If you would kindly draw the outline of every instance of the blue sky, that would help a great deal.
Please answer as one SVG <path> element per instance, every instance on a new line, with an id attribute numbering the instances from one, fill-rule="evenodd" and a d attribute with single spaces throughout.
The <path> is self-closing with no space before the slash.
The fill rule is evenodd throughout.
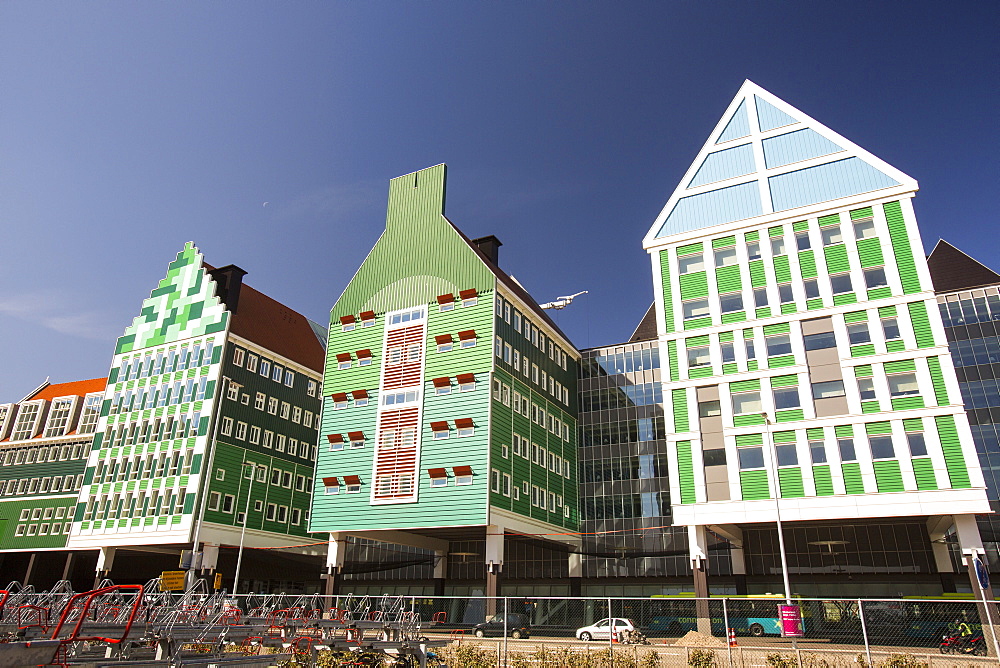
<path id="1" fill-rule="evenodd" d="M 580 348 L 626 340 L 652 298 L 651 275 L 641 239 L 744 79 L 749 78 L 921 182 L 915 205 L 927 250 L 942 235 L 990 266 L 1000 267 L 996 215 L 1000 13 L 993 2 L 259 2 L 7 2 L 0 3 L 0 211 L 4 252 L 0 270 L 0 401 L 18 400 L 50 375 L 55 382 L 106 375 L 115 338 L 122 333 L 185 240 L 195 240 L 211 264 L 240 264 L 252 285 L 321 322 L 384 226 L 387 179 L 441 162 L 449 164 L 448 216 L 471 237 L 494 234 L 502 240 L 501 263 L 541 301 L 585 289 L 591 292 L 555 317 Z"/>

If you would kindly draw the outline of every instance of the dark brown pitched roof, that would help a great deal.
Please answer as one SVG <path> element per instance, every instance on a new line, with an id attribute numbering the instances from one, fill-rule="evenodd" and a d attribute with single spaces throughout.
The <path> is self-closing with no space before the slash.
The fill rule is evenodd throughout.
<path id="1" fill-rule="evenodd" d="M 630 338 L 629 343 L 648 340 L 657 338 L 657 331 L 656 316 L 654 304 L 651 304 Z"/>
<path id="2" fill-rule="evenodd" d="M 239 286 L 238 306 L 235 313 L 231 313 L 232 321 L 230 328 L 232 333 L 322 374 L 325 357 L 323 346 L 306 317 L 243 282 Z M 212 271 L 216 268 L 203 261 L 205 271 Z"/>
<path id="3" fill-rule="evenodd" d="M 543 320 L 564 339 L 576 348 L 572 341 L 555 323 L 520 284 L 502 270 L 470 239 L 450 220 L 446 216 L 442 216 L 494 274 L 508 289 L 522 299 L 532 310 L 535 315 Z"/>
<path id="4" fill-rule="evenodd" d="M 996 284 L 1000 283 L 1000 275 L 941 238 L 937 243 L 927 259 L 928 267 L 936 293 L 945 293 Z"/>

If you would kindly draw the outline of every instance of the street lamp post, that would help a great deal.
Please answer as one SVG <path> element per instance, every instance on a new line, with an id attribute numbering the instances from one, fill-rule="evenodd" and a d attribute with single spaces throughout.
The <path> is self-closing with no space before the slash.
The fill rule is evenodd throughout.
<path id="1" fill-rule="evenodd" d="M 780 481 L 778 471 L 776 450 L 771 432 L 772 423 L 767 413 L 762 411 L 761 415 L 765 421 L 765 431 L 769 454 L 772 464 L 774 487 L 774 495 L 776 514 L 776 520 L 781 566 L 786 604 L 791 606 L 792 602 L 787 561 L 780 507 Z"/>
<path id="2" fill-rule="evenodd" d="M 242 525 L 240 542 L 239 546 L 237 563 L 235 569 L 233 591 L 234 595 L 238 593 L 238 580 L 240 573 L 244 548 L 244 543 L 249 514 L 250 503 L 252 496 L 252 490 L 257 473 L 258 467 L 251 463 L 246 464 L 250 470 L 250 480 Z"/>
<path id="3" fill-rule="evenodd" d="M 185 578 L 185 590 L 189 589 L 194 583 L 198 562 L 200 535 L 205 516 L 206 500 L 204 496 L 208 491 L 217 442 L 219 427 L 222 419 L 221 408 L 231 380 L 226 376 L 221 376 L 212 408 L 214 421 L 211 438 L 206 447 L 206 455 L 198 486 L 198 502 L 199 506 L 192 539 L 192 548 L 191 563 Z"/>

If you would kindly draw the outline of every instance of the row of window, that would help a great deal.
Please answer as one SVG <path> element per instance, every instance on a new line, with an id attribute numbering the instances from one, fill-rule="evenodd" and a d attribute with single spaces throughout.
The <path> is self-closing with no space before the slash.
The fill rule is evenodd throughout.
<path id="1" fill-rule="evenodd" d="M 101 458 L 97 463 L 93 480 L 93 484 L 97 484 L 135 480 L 191 474 L 194 460 L 194 452 L 191 447 L 183 451 L 177 450 L 170 452 L 149 453 L 144 456 L 140 455 L 125 459 L 106 460 Z"/>
<path id="2" fill-rule="evenodd" d="M 200 412 L 194 412 L 189 414 L 171 415 L 116 425 L 109 425 L 103 435 L 102 448 L 112 448 L 151 443 L 175 439 L 195 437 L 199 435 L 202 421 Z"/>
<path id="3" fill-rule="evenodd" d="M 1000 294 L 985 294 L 980 296 L 946 297 L 940 297 L 939 309 L 945 327 L 949 327 L 996 321 L 1000 319 Z"/>
<path id="4" fill-rule="evenodd" d="M 493 385 L 493 398 L 512 408 L 514 412 L 522 415 L 554 435 L 568 442 L 570 438 L 570 425 L 554 415 L 543 407 L 529 400 L 528 396 L 523 396 L 516 390 L 512 392 L 510 386 L 494 378 Z"/>
<path id="5" fill-rule="evenodd" d="M 501 337 L 497 336 L 495 340 L 495 353 L 497 357 L 521 373 L 544 391 L 546 391 L 558 401 L 569 407 L 569 389 L 536 364 L 530 362 L 527 356 L 522 356 L 519 351 L 504 341 Z"/>
<path id="6" fill-rule="evenodd" d="M 63 476 L 51 476 L 0 480 L 0 495 L 12 496 L 26 494 L 52 494 L 78 491 L 83 484 L 84 474 L 67 474 Z"/>
<path id="7" fill-rule="evenodd" d="M 462 307 L 475 307 L 478 303 L 478 292 L 474 289 L 466 289 L 459 292 L 459 302 Z M 456 306 L 456 298 L 451 292 L 447 294 L 439 295 L 436 299 L 438 306 L 439 312 L 447 312 L 455 310 Z"/>
<path id="8" fill-rule="evenodd" d="M 97 496 L 89 496 L 83 517 L 84 521 L 151 516 L 167 515 L 183 513 L 186 499 L 186 487 L 176 490 L 172 489 L 131 492 L 120 494 Z"/>
<path id="9" fill-rule="evenodd" d="M 25 508 L 21 510 L 19 517 L 19 521 L 23 522 L 40 520 L 49 521 L 53 519 L 60 520 L 70 517 L 71 507 L 59 506 L 60 507 L 36 508 Z"/>
<path id="10" fill-rule="evenodd" d="M 603 445 L 644 442 L 666 438 L 666 426 L 662 417 L 628 419 L 581 426 L 581 446 L 585 447 Z"/>
<path id="11" fill-rule="evenodd" d="M 262 500 L 254 500 L 254 511 L 259 513 L 263 511 L 265 520 L 282 524 L 289 523 L 294 526 L 298 526 L 304 521 L 308 522 L 308 511 L 304 512 L 298 508 L 289 508 L 289 506 L 272 503 L 265 504 Z M 218 492 L 211 492 L 209 496 L 208 510 L 232 515 L 235 511 L 235 497 L 229 493 L 223 495 Z M 245 523 L 247 518 L 245 512 L 238 512 L 236 520 L 237 524 L 241 525 Z"/>
<path id="12" fill-rule="evenodd" d="M 737 265 L 741 260 L 733 236 L 732 245 L 714 249 L 711 254 L 712 264 L 717 268 Z M 681 275 L 703 271 L 707 268 L 705 254 L 700 252 L 678 256 L 678 271 Z M 838 222 L 824 225 L 818 231 L 822 247 L 832 246 L 845 243 L 842 225 Z M 873 217 L 865 217 L 852 221 L 853 235 L 856 240 L 868 239 L 878 237 Z M 787 238 L 783 235 L 770 237 L 764 247 L 769 249 L 771 257 L 787 256 L 791 246 L 785 242 Z M 815 236 L 808 230 L 794 232 L 795 250 L 800 252 L 812 249 Z M 760 241 L 748 241 L 745 245 L 746 261 L 762 260 L 761 245 Z"/>
<path id="13" fill-rule="evenodd" d="M 154 408 L 175 405 L 195 401 L 201 401 L 205 399 L 208 377 L 203 375 L 199 379 L 190 378 L 183 380 L 169 381 L 146 387 L 125 390 L 114 394 L 111 403 L 110 414 L 127 413 L 136 410 L 148 410 Z"/>
<path id="14" fill-rule="evenodd" d="M 662 383 L 645 383 L 636 385 L 628 385 L 584 391 L 580 393 L 581 412 L 588 412 L 600 410 L 611 410 L 650 405 L 658 405 L 662 403 Z"/>
<path id="15" fill-rule="evenodd" d="M 14 423 L 10 439 L 14 441 L 27 440 L 37 435 L 40 430 L 40 421 L 44 404 L 44 399 L 16 404 L 0 405 L 0 435 L 6 434 L 6 422 L 13 417 Z M 53 399 L 44 428 L 43 438 L 64 436 L 71 428 L 70 420 L 78 397 L 71 396 Z M 96 428 L 100 413 L 102 394 L 96 393 L 85 397 L 76 431 L 81 434 L 92 433 Z"/>
<path id="16" fill-rule="evenodd" d="M 89 448 L 89 444 L 78 443 L 76 444 L 45 446 L 35 446 L 5 449 L 2 454 L 2 462 L 5 467 L 17 464 L 28 464 L 48 462 L 64 461 L 83 458 Z"/>
<path id="17" fill-rule="evenodd" d="M 513 451 L 515 455 L 529 460 L 538 465 L 566 478 L 570 478 L 571 470 L 570 461 L 527 439 L 513 433 Z M 507 446 L 503 445 L 501 451 L 503 458 L 510 458 Z"/>
<path id="18" fill-rule="evenodd" d="M 891 435 L 868 435 L 867 442 L 873 460 L 897 459 L 897 447 Z M 740 470 L 765 468 L 763 446 L 752 446 L 737 449 Z M 800 465 L 798 447 L 794 444 L 775 444 L 776 464 L 780 467 L 792 467 Z M 828 445 L 825 440 L 809 440 L 808 445 L 809 461 L 802 463 L 817 465 L 830 463 Z M 926 457 L 928 453 L 923 432 L 908 432 L 906 436 L 906 447 L 911 457 Z M 836 451 L 840 462 L 857 462 L 856 439 L 852 438 L 836 439 Z M 705 466 L 725 464 L 725 449 L 706 451 L 713 453 L 711 465 L 706 458 Z"/>
<path id="19" fill-rule="evenodd" d="M 314 421 L 318 427 L 319 415 L 298 406 L 292 406 L 289 402 L 281 401 L 275 397 L 268 397 L 264 392 L 256 392 L 254 399 L 254 408 L 272 415 L 277 415 L 282 418 L 312 429 Z M 236 383 L 230 383 L 227 389 L 227 399 L 234 401 L 238 401 L 243 405 L 250 405 L 251 396 L 242 390 L 242 386 Z"/>
<path id="20" fill-rule="evenodd" d="M 270 485 L 284 487 L 291 490 L 294 475 L 295 490 L 299 492 L 307 492 L 311 490 L 312 484 L 312 478 L 302 474 L 295 474 L 291 471 L 275 467 L 269 468 L 264 465 L 244 464 L 242 477 L 248 480 L 254 479 L 258 482 L 263 483 L 267 482 L 270 475 Z M 216 481 L 225 481 L 226 469 L 216 469 Z"/>
<path id="21" fill-rule="evenodd" d="M 648 371 L 660 368 L 658 346 L 634 350 L 621 350 L 591 357 L 585 358 L 581 361 L 580 378 L 583 379 Z"/>
<path id="22" fill-rule="evenodd" d="M 121 360 L 115 382 L 120 382 L 159 375 L 199 367 L 211 363 L 214 346 L 214 340 L 203 341 L 196 341 L 190 344 L 185 344 L 167 349 L 161 349 L 131 356 L 124 356 Z"/>
<path id="23" fill-rule="evenodd" d="M 496 299 L 495 314 L 497 318 L 502 318 L 506 323 L 511 324 L 516 332 L 523 334 L 524 338 L 541 351 L 547 353 L 548 357 L 564 370 L 568 368 L 568 355 L 552 338 L 548 338 L 527 316 L 523 316 L 510 302 L 497 295 Z"/>
<path id="24" fill-rule="evenodd" d="M 887 374 L 886 378 L 890 399 L 921 396 L 916 374 L 911 372 Z M 761 414 L 763 410 L 760 391 L 732 393 L 733 415 Z M 802 408 L 800 386 L 772 388 L 773 408 L 778 411 Z M 845 386 L 842 380 L 811 383 L 811 396 L 816 400 L 845 396 Z M 861 401 L 876 400 L 877 396 L 875 381 L 870 377 L 856 378 Z M 699 417 L 715 417 L 721 415 L 720 401 L 699 402 Z"/>
<path id="25" fill-rule="evenodd" d="M 29 536 L 27 537 L 65 534 L 69 534 L 72 526 L 72 522 L 61 523 L 20 524 L 16 527 L 14 536 L 18 537 Z"/>
<path id="26" fill-rule="evenodd" d="M 656 478 L 668 476 L 668 458 L 666 454 L 643 454 L 637 455 L 597 459 L 580 462 L 581 476 L 581 482 L 596 483 L 615 481 L 639 480 Z"/>
<path id="27" fill-rule="evenodd" d="M 233 351 L 232 363 L 236 366 L 244 367 L 249 372 L 256 373 L 265 378 L 270 378 L 273 382 L 282 383 L 288 387 L 294 387 L 295 374 L 292 370 L 284 368 L 277 363 L 266 358 L 237 347 Z M 313 385 L 311 396 L 315 396 L 316 389 Z"/>
<path id="28" fill-rule="evenodd" d="M 310 460 L 315 458 L 317 446 L 309 441 L 298 439 L 268 430 L 263 430 L 258 426 L 241 421 L 235 421 L 229 417 L 223 417 L 220 427 L 220 434 L 224 436 L 231 436 L 237 440 L 244 441 L 283 453 L 301 457 Z"/>
<path id="29" fill-rule="evenodd" d="M 372 311 L 365 311 L 360 313 L 357 318 L 353 315 L 345 315 L 340 318 L 342 332 L 355 331 L 359 320 L 362 328 L 374 327 L 376 320 L 376 314 Z"/>

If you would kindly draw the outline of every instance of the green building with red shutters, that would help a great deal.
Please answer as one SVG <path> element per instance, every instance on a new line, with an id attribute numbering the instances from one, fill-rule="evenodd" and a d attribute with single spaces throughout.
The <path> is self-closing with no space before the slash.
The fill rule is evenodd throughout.
<path id="1" fill-rule="evenodd" d="M 478 545 L 461 553 L 483 570 L 468 575 L 471 585 L 495 594 L 503 567 L 505 542 L 575 529 L 577 525 L 576 386 L 579 352 L 525 290 L 498 267 L 498 241 L 494 236 L 470 241 L 444 215 L 446 166 L 439 165 L 391 180 L 385 231 L 332 309 L 325 374 L 322 418 L 310 530 L 329 533 L 328 588 L 334 590 L 349 542 L 366 539 L 435 551 L 436 590 L 443 594 L 449 554 L 458 555 L 457 545 Z"/>

